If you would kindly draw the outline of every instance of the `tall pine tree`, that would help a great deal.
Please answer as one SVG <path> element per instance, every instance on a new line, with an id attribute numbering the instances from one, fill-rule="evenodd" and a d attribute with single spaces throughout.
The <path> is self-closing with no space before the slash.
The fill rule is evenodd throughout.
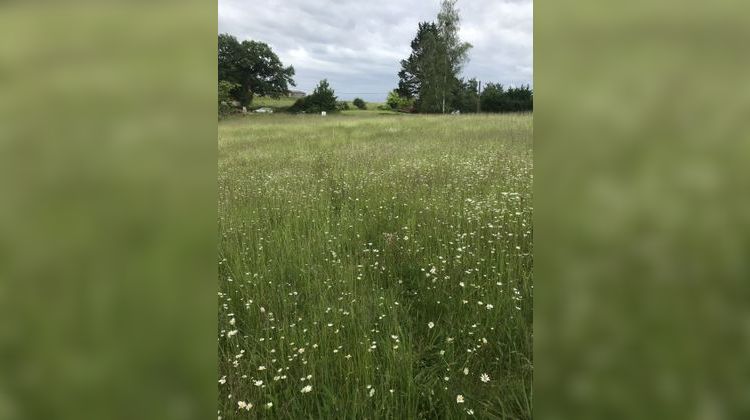
<path id="1" fill-rule="evenodd" d="M 407 59 L 401 61 L 401 69 L 398 74 L 399 78 L 398 92 L 400 96 L 411 99 L 419 96 L 422 81 L 424 77 L 422 67 L 424 66 L 427 44 L 437 38 L 437 26 L 431 22 L 420 22 L 416 36 L 411 42 L 412 51 L 410 55 Z M 427 41 L 429 37 L 431 41 Z"/>

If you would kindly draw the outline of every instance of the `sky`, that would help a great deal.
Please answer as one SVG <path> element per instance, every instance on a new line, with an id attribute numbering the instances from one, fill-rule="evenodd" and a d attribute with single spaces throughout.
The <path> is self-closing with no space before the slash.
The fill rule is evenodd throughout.
<path id="1" fill-rule="evenodd" d="M 367 101 L 384 101 L 389 91 L 397 87 L 400 61 L 410 55 L 410 41 L 414 38 L 419 21 L 435 21 L 440 5 L 440 0 L 218 0 L 218 33 L 229 33 L 241 40 L 254 40 L 268 43 L 284 64 L 295 66 L 296 89 L 310 93 L 321 79 L 327 78 L 340 99 L 349 100 L 359 96 Z M 473 45 L 461 76 L 468 78 L 475 77 L 483 82 L 497 82 L 507 85 L 533 84 L 533 12 L 532 0 L 459 0 L 457 5 L 461 16 L 460 37 Z"/>

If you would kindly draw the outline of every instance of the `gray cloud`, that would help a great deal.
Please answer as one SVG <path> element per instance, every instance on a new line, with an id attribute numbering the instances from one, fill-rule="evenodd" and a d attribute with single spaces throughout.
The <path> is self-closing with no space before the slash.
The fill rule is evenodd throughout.
<path id="1" fill-rule="evenodd" d="M 418 21 L 435 20 L 439 6 L 439 0 L 282 0 L 219 0 L 219 32 L 232 34 L 241 40 L 252 39 L 268 43 L 286 65 L 294 65 L 296 72 L 295 79 L 299 89 L 310 92 L 320 79 L 328 78 L 340 98 L 349 99 L 360 96 L 367 100 L 382 101 L 388 92 L 396 86 L 400 60 L 408 56 L 410 51 L 409 44 L 415 34 Z M 493 81 L 509 85 L 532 84 L 533 72 L 532 0 L 459 0 L 458 6 L 461 12 L 461 38 L 473 44 L 469 61 L 461 75 L 467 77 L 476 77 L 484 82 Z"/>

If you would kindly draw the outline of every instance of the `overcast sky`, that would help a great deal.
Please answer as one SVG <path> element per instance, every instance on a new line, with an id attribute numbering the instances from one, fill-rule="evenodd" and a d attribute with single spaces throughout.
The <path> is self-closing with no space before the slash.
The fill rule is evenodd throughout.
<path id="1" fill-rule="evenodd" d="M 371 101 L 383 101 L 390 90 L 397 86 L 400 61 L 410 54 L 410 43 L 416 33 L 418 21 L 435 21 L 441 0 L 218 0 L 219 32 L 232 34 L 240 40 L 252 39 L 269 44 L 285 65 L 294 65 L 297 89 L 310 93 L 320 79 L 327 78 L 340 99 L 352 99 L 358 96 Z M 532 0 L 458 0 L 461 19 L 461 38 L 474 45 L 462 75 L 468 78 L 475 77 L 484 82 L 493 81 L 508 85 L 533 84 L 532 40 Z"/>

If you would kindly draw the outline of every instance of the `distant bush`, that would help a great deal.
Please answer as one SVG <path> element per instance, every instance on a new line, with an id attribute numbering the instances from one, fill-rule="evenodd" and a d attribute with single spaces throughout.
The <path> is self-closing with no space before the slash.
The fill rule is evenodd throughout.
<path id="1" fill-rule="evenodd" d="M 289 109 L 290 112 L 297 112 L 318 113 L 322 111 L 330 112 L 338 110 L 337 98 L 326 79 L 320 81 L 320 82 L 311 95 L 298 99 Z"/>
<path id="2" fill-rule="evenodd" d="M 336 110 L 341 111 L 350 109 L 350 107 L 347 101 L 338 101 L 336 104 Z"/>
<path id="3" fill-rule="evenodd" d="M 227 116 L 232 113 L 236 112 L 236 108 L 232 104 L 233 99 L 231 92 L 240 86 L 238 84 L 223 80 L 218 81 L 218 113 L 219 117 Z"/>
<path id="4" fill-rule="evenodd" d="M 404 112 L 412 112 L 412 108 L 414 107 L 414 102 L 413 100 L 399 95 L 398 90 L 392 90 L 389 94 L 386 100 L 386 105 L 392 110 L 398 110 Z"/>
<path id="5" fill-rule="evenodd" d="M 359 109 L 362 110 L 366 109 L 366 104 L 364 100 L 360 98 L 355 98 L 353 101 L 353 105 Z"/>

